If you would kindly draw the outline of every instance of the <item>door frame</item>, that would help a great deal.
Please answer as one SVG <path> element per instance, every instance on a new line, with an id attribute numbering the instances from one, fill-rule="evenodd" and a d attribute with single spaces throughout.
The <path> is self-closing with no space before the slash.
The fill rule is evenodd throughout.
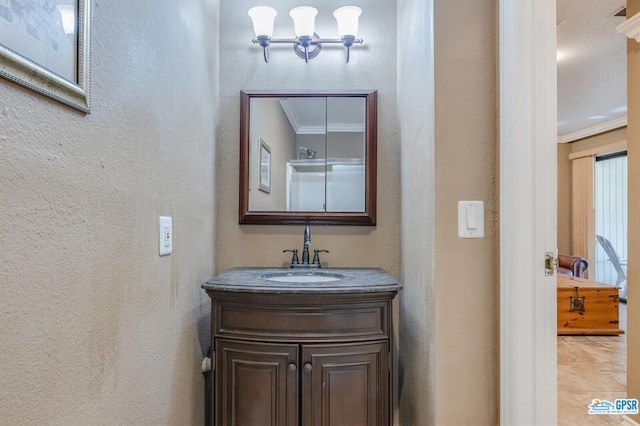
<path id="1" fill-rule="evenodd" d="M 556 277 L 544 275 L 545 252 L 557 253 L 557 150 L 556 15 L 556 0 L 499 0 L 499 84 L 500 150 L 499 154 L 500 210 L 500 425 L 553 425 L 557 423 L 557 344 Z"/>

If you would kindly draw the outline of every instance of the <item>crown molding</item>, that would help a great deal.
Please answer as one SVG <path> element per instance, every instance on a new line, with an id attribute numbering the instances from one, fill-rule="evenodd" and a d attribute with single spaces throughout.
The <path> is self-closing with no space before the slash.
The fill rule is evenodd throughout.
<path id="1" fill-rule="evenodd" d="M 300 130 L 301 126 L 300 122 L 295 109 L 287 99 L 281 99 L 280 102 L 282 108 L 296 134 L 298 134 Z"/>
<path id="2" fill-rule="evenodd" d="M 365 123 L 327 123 L 326 126 L 310 126 L 301 124 L 295 107 L 286 99 L 281 99 L 280 103 L 284 112 L 288 119 L 293 129 L 296 134 L 325 134 L 328 132 L 365 132 Z"/>
<path id="3" fill-rule="evenodd" d="M 308 134 L 306 135 L 315 134 L 320 134 L 318 135 L 326 134 L 326 127 L 324 126 L 295 126 L 294 130 L 296 134 L 301 135 Z"/>
<path id="4" fill-rule="evenodd" d="M 617 32 L 625 35 L 629 38 L 634 39 L 638 42 L 640 42 L 640 13 L 635 14 L 635 15 L 616 27 Z"/>
<path id="5" fill-rule="evenodd" d="M 571 142 L 605 132 L 626 126 L 627 124 L 627 115 L 593 126 L 574 132 L 560 136 L 557 139 L 558 143 L 566 143 Z"/>

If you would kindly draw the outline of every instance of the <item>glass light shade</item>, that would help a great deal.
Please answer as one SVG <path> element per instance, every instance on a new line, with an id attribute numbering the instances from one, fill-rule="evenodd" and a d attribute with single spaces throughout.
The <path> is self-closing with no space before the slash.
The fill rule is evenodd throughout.
<path id="1" fill-rule="evenodd" d="M 289 15 L 293 20 L 296 37 L 300 37 L 304 36 L 313 37 L 315 29 L 315 18 L 318 12 L 315 8 L 307 6 L 301 6 L 290 10 Z"/>
<path id="2" fill-rule="evenodd" d="M 56 7 L 61 16 L 61 20 L 63 28 L 65 34 L 73 34 L 75 31 L 75 10 L 73 6 L 69 5 L 57 5 Z"/>
<path id="3" fill-rule="evenodd" d="M 356 37 L 358 30 L 358 21 L 359 17 L 362 12 L 361 8 L 354 6 L 347 6 L 336 9 L 333 14 L 337 21 L 338 31 L 339 36 L 341 37 L 349 35 Z"/>
<path id="4" fill-rule="evenodd" d="M 263 36 L 272 37 L 274 29 L 274 22 L 277 11 L 271 7 L 265 6 L 252 7 L 248 12 L 248 14 L 252 20 L 255 37 Z"/>

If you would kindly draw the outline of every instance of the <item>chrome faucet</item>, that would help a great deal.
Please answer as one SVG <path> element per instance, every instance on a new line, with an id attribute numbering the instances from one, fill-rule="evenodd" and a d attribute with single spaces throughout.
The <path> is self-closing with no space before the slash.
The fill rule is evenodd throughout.
<path id="1" fill-rule="evenodd" d="M 309 244 L 311 241 L 311 235 L 310 226 L 306 225 L 304 231 L 304 240 L 302 256 L 302 265 L 308 265 L 309 263 Z"/>
<path id="2" fill-rule="evenodd" d="M 319 257 L 319 252 L 324 252 L 328 253 L 328 250 L 324 250 L 314 249 L 314 255 L 313 260 L 314 261 L 310 262 L 309 245 L 311 241 L 311 235 L 310 226 L 306 225 L 304 231 L 304 238 L 302 256 L 302 262 L 300 263 L 298 259 L 298 249 L 283 250 L 283 252 L 292 252 L 293 254 L 290 267 L 293 268 L 321 268 L 321 263 Z"/>

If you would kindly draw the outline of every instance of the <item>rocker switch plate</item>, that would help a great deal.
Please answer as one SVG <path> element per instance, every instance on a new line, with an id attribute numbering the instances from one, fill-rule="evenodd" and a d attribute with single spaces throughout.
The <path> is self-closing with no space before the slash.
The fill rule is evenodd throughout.
<path id="1" fill-rule="evenodd" d="M 483 201 L 458 201 L 458 238 L 484 238 L 484 205 Z"/>
<path id="2" fill-rule="evenodd" d="M 161 256 L 168 255 L 172 253 L 172 217 L 168 217 L 160 216 L 159 221 L 159 255 Z"/>

